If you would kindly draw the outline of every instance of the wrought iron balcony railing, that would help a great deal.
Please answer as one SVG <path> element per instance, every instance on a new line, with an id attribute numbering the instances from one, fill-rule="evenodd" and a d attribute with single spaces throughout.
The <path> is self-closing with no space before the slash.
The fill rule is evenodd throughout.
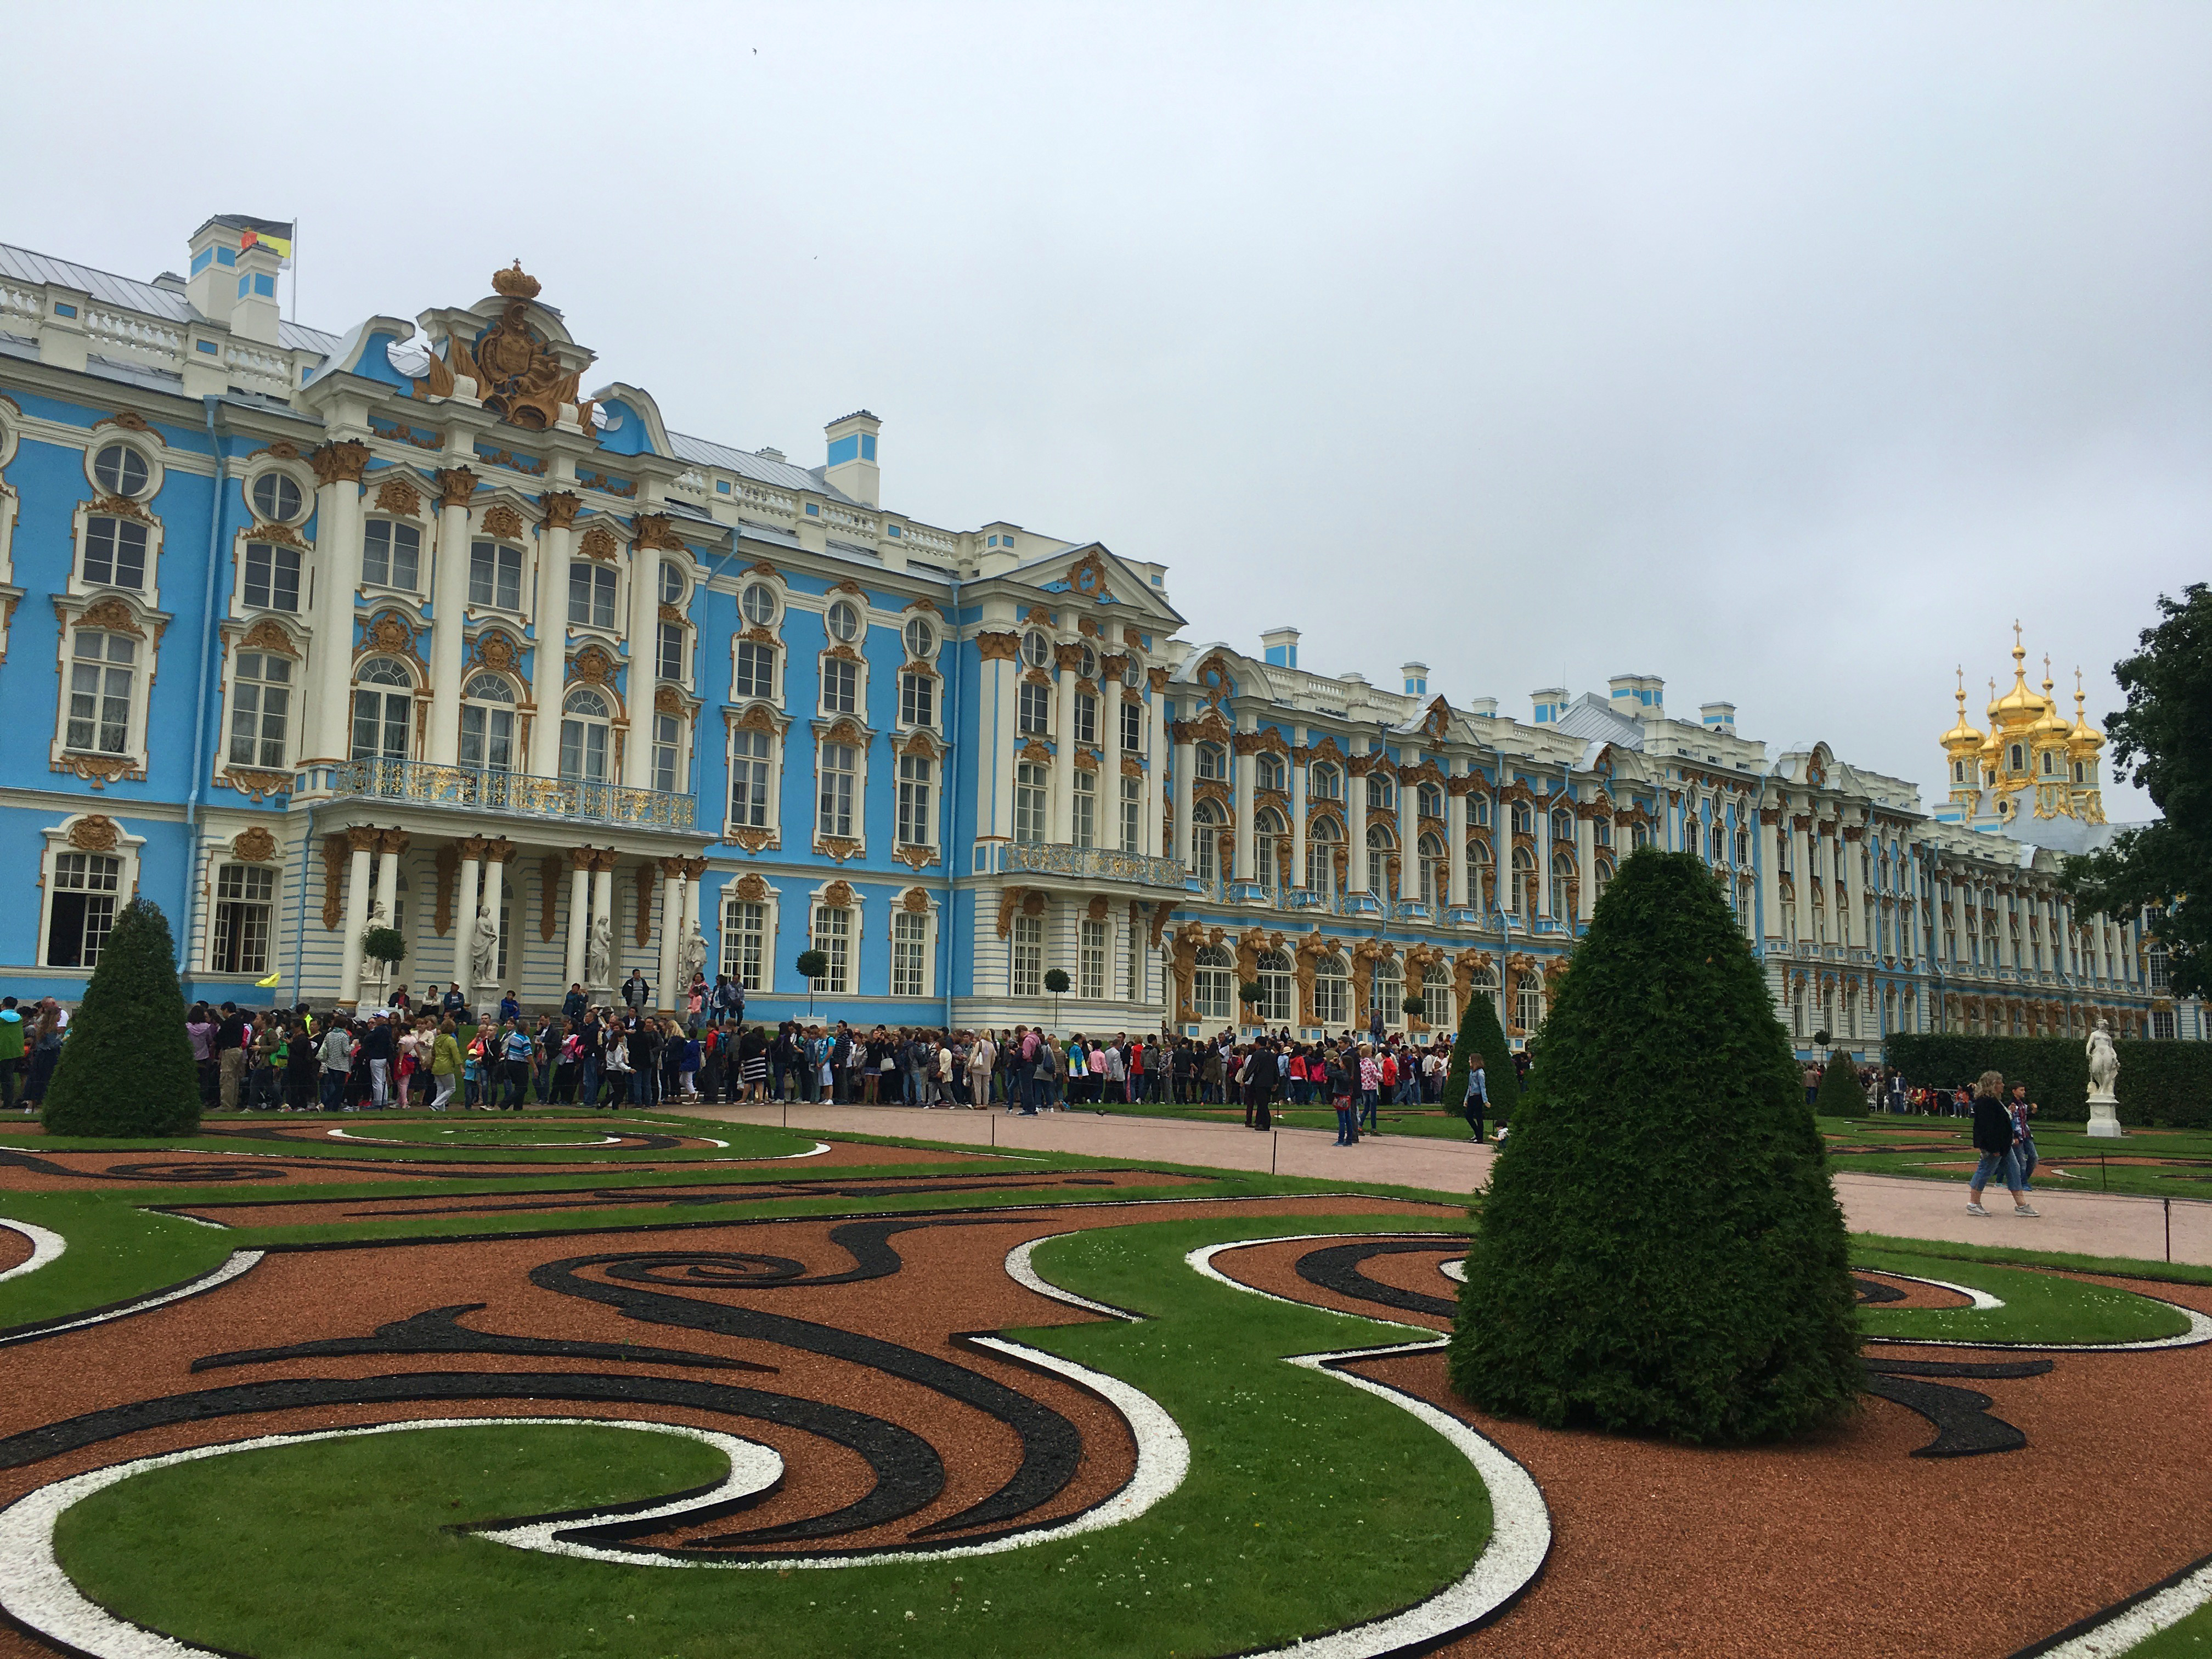
<path id="1" fill-rule="evenodd" d="M 1031 873 L 1182 890 L 1185 884 L 1184 867 L 1178 860 L 1098 848 L 1078 848 L 1066 843 L 1030 843 L 987 840 L 975 844 L 972 872 L 977 875 Z"/>
<path id="2" fill-rule="evenodd" d="M 568 823 L 611 825 L 690 832 L 696 825 L 696 802 L 691 795 L 625 787 L 599 780 L 554 778 L 502 770 L 395 759 L 362 759 L 311 769 L 304 781 L 338 798 L 384 799 L 409 805 L 522 816 Z"/>

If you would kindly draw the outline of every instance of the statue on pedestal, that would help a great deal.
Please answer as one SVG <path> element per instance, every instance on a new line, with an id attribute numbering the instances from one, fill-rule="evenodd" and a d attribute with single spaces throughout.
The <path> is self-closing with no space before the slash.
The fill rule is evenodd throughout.
<path id="1" fill-rule="evenodd" d="M 496 975 L 499 936 L 498 925 L 488 905 L 478 907 L 471 947 L 471 969 L 473 982 L 479 990 L 489 988 Z"/>
<path id="2" fill-rule="evenodd" d="M 586 984 L 592 990 L 611 991 L 611 925 L 609 917 L 601 915 L 591 922 L 586 952 Z"/>
<path id="3" fill-rule="evenodd" d="M 2118 1058 L 2107 1022 L 2100 1017 L 2086 1044 L 2089 1084 L 2088 1103 L 2090 1116 L 2086 1133 L 2094 1138 L 2120 1138 L 2124 1133 L 2118 1119 L 2115 1085 L 2119 1067 Z"/>
<path id="4" fill-rule="evenodd" d="M 708 945 L 695 920 L 686 923 L 686 931 L 679 941 L 678 950 L 679 973 L 678 995 L 689 987 L 695 976 L 702 974 L 708 957 Z"/>

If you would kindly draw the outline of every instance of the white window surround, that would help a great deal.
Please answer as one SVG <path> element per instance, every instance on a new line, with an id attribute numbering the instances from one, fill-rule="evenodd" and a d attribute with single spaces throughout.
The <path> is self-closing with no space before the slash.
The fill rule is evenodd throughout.
<path id="1" fill-rule="evenodd" d="M 287 659 L 291 663 L 291 688 L 285 737 L 287 763 L 300 752 L 307 686 L 307 642 L 296 623 L 291 623 L 279 612 L 251 624 L 238 620 L 223 624 L 218 692 L 222 739 L 210 757 L 214 780 L 220 782 L 234 764 L 228 760 L 230 721 L 234 708 L 232 690 L 235 664 L 241 651 L 254 651 Z M 280 649 L 274 635 L 279 634 L 289 650 Z M 245 643 L 249 632 L 253 635 L 253 644 Z M 347 702 L 350 719 L 350 690 Z"/>
<path id="2" fill-rule="evenodd" d="M 20 411 L 10 398 L 0 395 L 0 659 L 3 659 L 8 647 L 8 634 L 14 613 L 24 594 L 13 582 L 12 538 L 20 512 L 20 495 L 4 477 L 4 469 L 13 459 L 19 440 L 17 424 Z"/>
<path id="3" fill-rule="evenodd" d="M 850 843 L 854 850 L 847 856 L 860 857 L 866 853 L 870 760 L 874 732 L 851 715 L 811 721 L 815 741 L 813 747 L 813 776 L 810 787 L 809 806 L 810 842 L 821 851 L 823 835 L 820 823 L 821 750 L 823 744 L 833 743 L 850 745 L 854 750 L 851 836 L 836 838 Z"/>
<path id="4" fill-rule="evenodd" d="M 316 509 L 317 482 L 311 469 L 303 462 L 288 462 L 274 457 L 264 457 L 237 477 L 241 505 L 257 524 L 280 524 L 298 529 L 303 527 Z M 289 479 L 299 491 L 299 501 L 293 513 L 274 517 L 264 515 L 255 493 L 263 478 L 279 477 Z"/>
<path id="5" fill-rule="evenodd" d="M 61 620 L 57 640 L 57 691 L 54 726 L 50 750 L 50 770 L 75 773 L 100 787 L 112 776 L 143 781 L 148 770 L 147 735 L 149 708 L 157 665 L 157 647 L 169 617 L 153 614 L 135 603 L 130 594 L 110 591 L 89 605 L 57 596 L 55 604 Z M 67 744 L 75 635 L 84 629 L 133 637 L 137 647 L 133 660 L 134 678 L 125 750 L 119 755 L 72 751 Z"/>
<path id="6" fill-rule="evenodd" d="M 94 845 L 81 848 L 71 837 L 79 824 L 100 814 L 72 814 L 41 832 L 44 841 L 39 888 L 40 902 L 33 961 L 46 963 L 54 901 L 58 890 L 56 860 L 62 854 L 88 851 L 121 860 L 121 868 L 115 896 L 118 913 L 138 891 L 140 855 L 146 837 L 130 834 L 112 818 L 113 845 L 97 847 L 106 836 L 85 834 L 84 840 Z M 47 971 L 89 975 L 91 969 L 65 967 Z"/>
<path id="7" fill-rule="evenodd" d="M 821 994 L 841 994 L 849 998 L 870 994 L 860 986 L 860 971 L 869 908 L 866 895 L 833 878 L 806 893 L 805 905 L 806 949 L 815 948 L 813 927 L 817 912 L 823 908 L 842 908 L 848 914 L 850 931 L 847 942 L 846 988 L 842 993 L 825 992 Z M 829 896 L 832 888 L 842 886 L 848 895 L 842 905 L 834 904 Z M 801 981 L 798 989 L 803 994 L 806 981 Z"/>
<path id="8" fill-rule="evenodd" d="M 204 848 L 203 898 L 193 955 L 203 973 L 220 974 L 214 966 L 216 942 L 216 918 L 220 887 L 220 872 L 227 866 L 270 872 L 272 879 L 270 914 L 269 966 L 277 965 L 277 939 L 284 916 L 287 865 L 283 855 L 258 863 L 240 860 L 233 850 L 229 833 L 218 834 L 210 823 L 210 835 L 216 836 Z M 247 981 L 266 972 L 266 968 L 252 974 L 241 972 L 234 977 Z"/>
<path id="9" fill-rule="evenodd" d="M 730 683 L 733 689 L 733 698 L 749 703 L 758 700 L 780 708 L 783 701 L 787 653 L 780 640 L 748 640 L 742 634 L 732 635 L 730 643 Z M 744 690 L 735 690 L 738 684 L 738 665 L 740 651 L 747 648 L 765 653 L 769 663 L 769 684 L 764 690 L 753 684 Z"/>
<path id="10" fill-rule="evenodd" d="M 781 846 L 780 813 L 788 724 L 767 704 L 756 701 L 742 710 L 725 710 L 726 736 L 725 768 L 726 785 L 734 785 L 735 742 L 739 734 L 764 735 L 769 741 L 767 793 L 764 825 L 738 825 L 731 811 L 726 789 L 724 803 L 723 835 L 725 841 L 735 841 L 740 831 L 751 837 L 763 837 L 763 847 Z"/>
<path id="11" fill-rule="evenodd" d="M 842 648 L 834 644 L 817 655 L 817 689 L 816 712 L 826 720 L 846 719 L 864 721 L 869 711 L 870 663 L 857 646 Z M 823 698 L 827 684 L 830 665 L 834 661 L 850 665 L 854 672 L 854 708 L 850 710 L 829 711 L 823 708 Z"/>
<path id="12" fill-rule="evenodd" d="M 894 746 L 895 761 L 891 769 L 894 787 L 893 816 L 895 845 L 927 847 L 934 852 L 941 848 L 941 825 L 947 798 L 946 756 L 945 749 L 923 736 Z M 910 757 L 926 758 L 930 763 L 928 787 L 931 792 L 927 810 L 924 815 L 924 840 L 910 842 L 897 841 L 898 816 L 896 792 L 902 775 L 900 763 Z"/>
<path id="13" fill-rule="evenodd" d="M 917 997 L 923 1001 L 938 996 L 936 975 L 941 906 L 926 889 L 914 888 L 896 895 L 892 900 L 892 938 L 896 942 L 898 916 L 916 915 L 922 921 L 921 956 L 922 985 Z M 921 893 L 926 903 L 917 911 L 909 908 L 908 901 L 913 893 Z M 856 895 L 855 908 L 859 908 L 860 900 Z"/>
<path id="14" fill-rule="evenodd" d="M 138 520 L 146 531 L 144 587 L 134 589 L 86 581 L 83 576 L 89 523 L 95 517 L 123 517 L 118 514 L 95 510 L 97 502 L 80 502 L 72 516 L 72 544 L 66 592 L 72 597 L 87 598 L 110 593 L 125 594 L 155 611 L 160 608 L 159 581 L 161 558 L 164 540 L 164 528 L 159 518 L 142 508 L 143 517 Z M 243 560 L 242 537 L 238 558 Z"/>
<path id="15" fill-rule="evenodd" d="M 243 526 L 234 535 L 232 548 L 232 586 L 229 607 L 231 616 L 244 617 L 264 615 L 305 617 L 313 614 L 313 583 L 317 576 L 312 548 L 302 540 L 290 541 L 266 533 L 270 526 Z M 296 610 L 288 611 L 274 605 L 250 605 L 247 601 L 248 546 L 258 544 L 297 555 L 299 564 Z M 271 601 L 276 597 L 272 583 Z"/>
<path id="16" fill-rule="evenodd" d="M 910 658 L 900 666 L 895 682 L 894 725 L 902 732 L 921 730 L 941 734 L 945 716 L 946 685 L 944 677 L 931 660 Z M 906 717 L 905 678 L 908 675 L 917 675 L 933 683 L 931 696 L 931 720 L 921 722 L 908 721 Z"/>
<path id="17" fill-rule="evenodd" d="M 356 568 L 359 573 L 356 586 L 359 591 L 420 596 L 429 576 L 433 555 L 431 538 L 420 520 L 387 512 L 369 511 L 363 514 L 363 545 Z M 412 585 L 403 585 L 390 580 L 374 583 L 368 578 L 365 556 L 369 526 L 380 523 L 392 525 L 395 538 L 400 527 L 413 531 L 416 538 L 416 578 Z M 386 569 L 390 575 L 389 561 Z"/>
<path id="18" fill-rule="evenodd" d="M 780 894 L 775 884 L 763 883 L 764 890 L 758 898 L 748 900 L 740 896 L 738 881 L 732 880 L 722 886 L 716 912 L 719 926 L 718 947 L 727 950 L 732 906 L 754 902 L 763 907 L 762 985 L 748 988 L 748 996 L 775 994 L 780 946 Z"/>
<path id="19" fill-rule="evenodd" d="M 113 494 L 100 479 L 95 467 L 99 455 L 112 446 L 119 445 L 136 454 L 146 466 L 146 479 L 143 486 L 128 497 L 145 504 L 158 495 L 166 480 L 165 445 L 150 432 L 143 433 L 119 427 L 100 426 L 86 435 L 82 458 L 83 477 L 97 500 Z"/>

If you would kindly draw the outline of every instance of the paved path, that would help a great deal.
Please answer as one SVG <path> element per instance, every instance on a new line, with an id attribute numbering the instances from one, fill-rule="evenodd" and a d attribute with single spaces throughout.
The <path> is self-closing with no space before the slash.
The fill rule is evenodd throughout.
<path id="1" fill-rule="evenodd" d="M 1262 1135 L 1234 1124 L 1076 1112 L 1024 1118 L 1003 1112 L 884 1107 L 793 1106 L 694 1108 L 687 1115 L 966 1145 L 1047 1150 L 1327 1179 L 1343 1178 L 1453 1193 L 1474 1193 L 1487 1180 L 1493 1150 L 1462 1140 L 1389 1133 L 1366 1136 L 1354 1148 L 1336 1147 L 1329 1129 L 1281 1129 Z M 2040 1220 L 2014 1219 L 2004 1194 L 1990 1193 L 1991 1215 L 1978 1218 L 1965 1214 L 1965 1184 L 1841 1171 L 1834 1178 L 1851 1230 L 1910 1237 L 2157 1260 L 2168 1259 L 2169 1206 L 2161 1200 L 2122 1194 L 2052 1191 L 2045 1181 L 2033 1196 Z M 2170 1206 L 2171 1260 L 2212 1267 L 2212 1203 L 2179 1200 Z"/>

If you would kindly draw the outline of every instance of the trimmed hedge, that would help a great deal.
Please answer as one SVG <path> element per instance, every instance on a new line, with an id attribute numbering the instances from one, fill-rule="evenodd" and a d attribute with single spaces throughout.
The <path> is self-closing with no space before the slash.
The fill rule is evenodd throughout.
<path id="1" fill-rule="evenodd" d="M 198 1074 L 185 1027 L 185 1012 L 174 963 L 174 947 L 165 915 L 150 901 L 140 897 L 123 907 L 104 943 L 81 1004 L 69 1027 L 42 1108 L 41 1123 L 52 1133 L 88 1137 L 138 1138 L 191 1133 L 199 1126 L 201 1105 Z"/>
<path id="2" fill-rule="evenodd" d="M 1856 1118 L 1864 1116 L 1868 1110 L 1867 1095 L 1858 1082 L 1856 1066 L 1848 1051 L 1839 1050 L 1832 1054 L 1823 1071 L 1814 1108 L 1817 1115 L 1834 1117 Z"/>
<path id="3" fill-rule="evenodd" d="M 1999 1071 L 2008 1083 L 2026 1082 L 2042 1121 L 2086 1122 L 2088 1077 L 2085 1042 L 2073 1037 L 2019 1038 L 1947 1033 L 1893 1034 L 1885 1044 L 1885 1057 L 1912 1085 L 1969 1087 L 1984 1071 Z M 2114 1043 L 2120 1066 L 2116 1091 L 2122 1122 L 2144 1127 L 2212 1127 L 2212 1043 L 2129 1040 Z"/>
<path id="4" fill-rule="evenodd" d="M 1831 1423 L 1852 1409 L 1863 1377 L 1844 1224 L 1789 1036 L 1775 1017 L 1764 977 L 1716 883 L 1696 857 L 1644 849 L 1628 856 L 1597 906 L 1545 1026 L 1544 1051 L 1498 1155 L 1468 1261 L 1448 1364 L 1454 1388 L 1485 1411 L 1530 1417 L 1547 1426 L 1589 1425 L 1700 1443 L 1747 1441 L 1796 1434 Z"/>
<path id="5" fill-rule="evenodd" d="M 1479 988 L 1471 994 L 1452 1050 L 1441 1101 L 1448 1111 L 1457 1113 L 1462 1109 L 1470 1067 L 1470 1055 L 1478 1051 L 1483 1055 L 1489 1121 L 1494 1125 L 1507 1124 L 1520 1097 L 1519 1083 L 1507 1038 L 1498 1023 L 1491 997 Z"/>

